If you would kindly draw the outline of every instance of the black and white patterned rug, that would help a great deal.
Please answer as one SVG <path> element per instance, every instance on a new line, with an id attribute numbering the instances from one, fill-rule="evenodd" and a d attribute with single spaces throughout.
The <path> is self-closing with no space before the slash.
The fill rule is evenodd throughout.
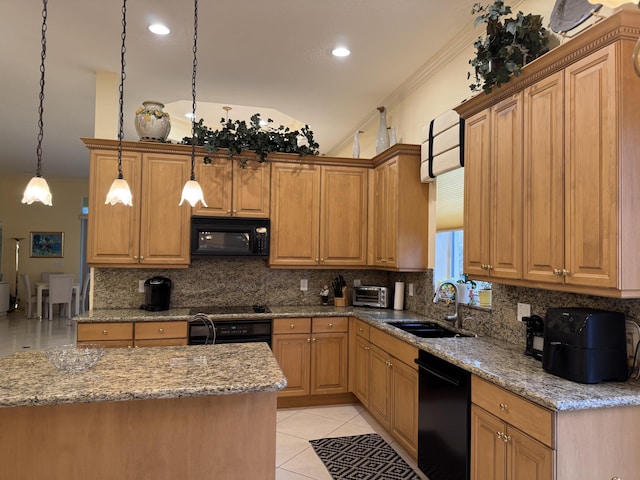
<path id="1" fill-rule="evenodd" d="M 420 478 L 410 466 L 400 457 L 386 441 L 376 434 L 367 434 L 355 436 L 310 440 L 311 445 L 328 470 L 334 480 L 420 480 Z"/>

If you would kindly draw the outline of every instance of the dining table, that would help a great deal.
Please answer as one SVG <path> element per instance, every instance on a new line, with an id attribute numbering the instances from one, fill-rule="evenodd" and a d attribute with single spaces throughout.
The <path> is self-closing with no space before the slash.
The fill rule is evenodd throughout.
<path id="1" fill-rule="evenodd" d="M 43 292 L 50 290 L 49 289 L 49 283 L 42 282 L 38 282 L 35 284 L 36 290 L 36 312 L 37 318 L 42 319 L 42 306 Z M 75 283 L 77 284 L 73 284 L 72 289 L 74 296 L 75 300 L 74 304 L 75 310 L 75 314 L 78 315 L 79 313 L 80 299 L 80 284 Z"/>

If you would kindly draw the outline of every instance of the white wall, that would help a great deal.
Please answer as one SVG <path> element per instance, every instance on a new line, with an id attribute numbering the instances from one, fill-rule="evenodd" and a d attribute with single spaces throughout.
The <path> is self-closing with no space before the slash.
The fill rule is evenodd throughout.
<path id="1" fill-rule="evenodd" d="M 75 274 L 78 281 L 80 266 L 80 221 L 82 198 L 88 196 L 88 179 L 47 178 L 53 197 L 53 206 L 49 207 L 38 203 L 27 205 L 21 203 L 22 195 L 31 175 L 8 175 L 3 173 L 0 177 L 0 222 L 3 226 L 2 256 L 3 254 L 2 270 L 4 280 L 8 281 L 13 295 L 15 282 L 15 244 L 14 237 L 25 237 L 20 243 L 20 273 L 28 273 L 32 282 L 39 281 L 41 271 L 59 271 Z M 36 231 L 53 232 L 64 231 L 64 258 L 47 259 L 41 258 L 29 258 L 30 233 Z M 23 290 L 22 284 L 19 284 L 19 292 Z"/>

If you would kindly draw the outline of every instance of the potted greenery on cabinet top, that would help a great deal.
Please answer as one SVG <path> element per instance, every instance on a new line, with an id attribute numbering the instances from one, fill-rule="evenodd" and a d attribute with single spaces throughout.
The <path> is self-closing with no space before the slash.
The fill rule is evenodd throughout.
<path id="1" fill-rule="evenodd" d="M 548 51 L 548 38 L 546 29 L 542 25 L 542 19 L 540 15 L 525 14 L 518 12 L 515 18 L 508 17 L 512 12 L 511 7 L 504 4 L 503 0 L 497 0 L 492 3 L 484 6 L 479 3 L 474 4 L 471 14 L 478 14 L 473 25 L 486 24 L 486 35 L 478 37 L 474 44 L 477 55 L 468 62 L 474 69 L 474 73 L 469 73 L 468 78 L 474 75 L 475 82 L 469 86 L 473 92 L 482 90 L 487 94 L 492 91 L 493 86 L 499 86 L 509 81 L 512 75 L 519 76 L 524 65 L 534 60 Z"/>

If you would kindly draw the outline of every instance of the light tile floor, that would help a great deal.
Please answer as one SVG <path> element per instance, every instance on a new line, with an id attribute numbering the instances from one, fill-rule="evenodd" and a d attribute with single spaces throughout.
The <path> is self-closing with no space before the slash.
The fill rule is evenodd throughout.
<path id="1" fill-rule="evenodd" d="M 360 404 L 292 409 L 281 409 L 277 411 L 276 464 L 276 480 L 332 480 L 328 472 L 309 444 L 309 440 L 321 438 L 377 433 L 383 437 L 414 469 L 417 473 L 422 474 L 406 453 L 384 430 Z M 74 344 L 76 340 L 76 324 L 65 319 L 54 316 L 53 320 L 26 319 L 24 311 L 18 310 L 0 318 L 0 358 L 16 352 L 30 350 L 41 350 L 57 345 Z M 421 477 L 428 480 L 426 476 Z"/>

